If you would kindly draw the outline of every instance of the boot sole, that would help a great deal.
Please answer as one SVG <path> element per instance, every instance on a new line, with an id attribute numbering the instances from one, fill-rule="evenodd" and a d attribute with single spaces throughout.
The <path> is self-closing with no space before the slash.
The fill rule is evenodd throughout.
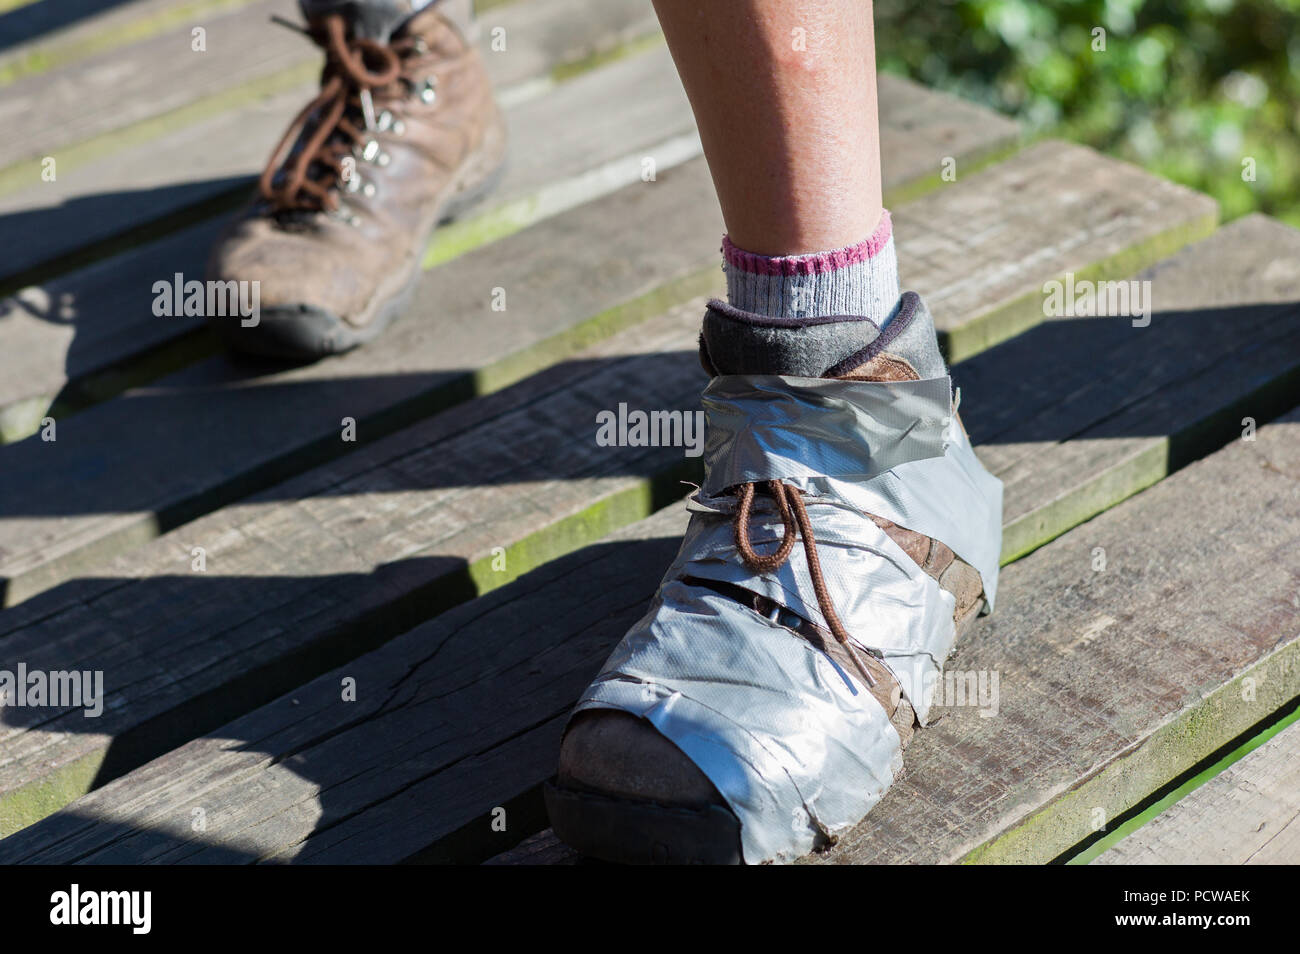
<path id="1" fill-rule="evenodd" d="M 491 142 L 461 169 L 462 182 L 456 185 L 419 243 L 419 254 L 413 256 L 397 289 L 385 297 L 379 297 L 370 307 L 373 317 L 358 326 L 325 309 L 311 305 L 279 306 L 263 309 L 257 326 L 245 327 L 225 320 L 212 323 L 230 346 L 242 352 L 262 357 L 301 362 L 344 353 L 375 339 L 408 307 L 420 275 L 424 248 L 437 227 L 455 220 L 481 201 L 501 183 L 507 165 L 503 125 Z"/>
<path id="2" fill-rule="evenodd" d="M 741 824 L 729 807 L 716 805 L 694 808 L 627 799 L 565 787 L 553 779 L 545 784 L 543 793 L 552 828 L 559 840 L 585 857 L 616 864 L 659 865 L 703 864 L 708 865 L 744 865 L 740 838 Z M 984 601 L 980 599 L 956 624 L 956 642 L 980 614 Z"/>
<path id="3" fill-rule="evenodd" d="M 739 821 L 728 808 L 714 805 L 693 809 L 638 802 L 570 789 L 548 782 L 544 787 L 544 798 L 554 833 L 567 845 L 587 857 L 618 864 L 696 865 L 737 865 L 742 863 Z"/>

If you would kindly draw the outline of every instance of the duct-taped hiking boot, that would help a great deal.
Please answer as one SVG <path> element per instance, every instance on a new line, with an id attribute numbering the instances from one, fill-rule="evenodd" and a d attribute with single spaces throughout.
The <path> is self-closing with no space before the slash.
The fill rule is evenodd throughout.
<path id="1" fill-rule="evenodd" d="M 705 319 L 700 358 L 713 378 L 703 395 L 708 424 L 705 483 L 687 504 L 692 516 L 684 541 L 647 614 L 630 630 L 582 696 L 566 728 L 557 775 L 544 791 L 556 836 L 585 855 L 616 862 L 723 863 L 787 861 L 832 844 L 874 807 L 901 767 L 901 751 L 928 718 L 934 688 L 961 629 L 994 602 L 1001 534 L 1001 484 L 981 467 L 962 428 L 929 313 L 917 295 L 908 292 L 885 328 L 854 326 L 865 346 L 828 358 L 807 377 L 727 366 L 726 342 L 766 321 L 715 301 Z M 779 356 L 811 353 L 781 338 L 806 331 L 773 326 L 748 338 L 747 358 L 780 372 Z M 832 337 L 825 321 L 815 334 Z"/>
<path id="2" fill-rule="evenodd" d="M 437 3 L 411 16 L 408 0 L 369 0 L 359 3 L 304 0 L 308 36 L 326 51 L 319 95 L 297 115 L 272 154 L 252 202 L 213 247 L 208 266 L 209 280 L 259 282 L 259 315 L 209 319 L 235 347 L 249 352 L 293 359 L 311 359 L 348 350 L 375 337 L 400 312 L 418 276 L 428 236 L 438 223 L 452 217 L 496 183 L 505 155 L 505 130 L 481 56 Z"/>

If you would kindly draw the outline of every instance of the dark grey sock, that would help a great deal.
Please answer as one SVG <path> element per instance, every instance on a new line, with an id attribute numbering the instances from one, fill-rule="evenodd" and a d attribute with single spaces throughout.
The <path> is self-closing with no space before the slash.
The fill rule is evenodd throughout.
<path id="1" fill-rule="evenodd" d="M 467 33 L 472 17 L 472 0 L 298 0 L 304 17 L 309 19 L 331 13 L 344 13 L 358 35 L 386 43 L 393 32 L 415 13 L 437 2 L 440 12 L 450 19 L 463 33 Z"/>
<path id="2" fill-rule="evenodd" d="M 868 319 L 851 316 L 830 316 L 812 319 L 777 319 L 746 312 L 718 300 L 711 301 L 705 315 L 701 337 L 701 354 L 706 367 L 716 374 L 779 374 L 807 377 L 831 376 L 847 373 L 884 351 L 909 361 L 923 379 L 946 374 L 931 314 L 915 292 L 902 295 L 898 306 L 883 330 Z"/>

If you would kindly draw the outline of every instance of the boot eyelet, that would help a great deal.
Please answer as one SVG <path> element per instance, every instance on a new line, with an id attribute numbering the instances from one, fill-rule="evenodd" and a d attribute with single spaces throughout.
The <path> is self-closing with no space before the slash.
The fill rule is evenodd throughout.
<path id="1" fill-rule="evenodd" d="M 377 131 L 382 132 L 388 130 L 393 124 L 393 114 L 389 111 L 384 109 L 377 118 L 376 125 Z"/>
<path id="2" fill-rule="evenodd" d="M 384 167 L 388 166 L 391 160 L 391 155 L 382 152 L 378 154 L 376 161 L 379 166 Z"/>
<path id="3" fill-rule="evenodd" d="M 360 176 L 354 174 L 346 180 L 345 188 L 348 193 L 356 193 L 362 186 L 362 182 Z"/>
<path id="4" fill-rule="evenodd" d="M 379 143 L 375 140 L 371 139 L 366 141 L 363 147 L 361 157 L 363 160 L 369 162 L 374 160 L 380 151 Z"/>
<path id="5" fill-rule="evenodd" d="M 419 93 L 419 98 L 426 104 L 433 104 L 437 98 L 436 89 L 436 76 L 427 76 Z"/>
<path id="6" fill-rule="evenodd" d="M 366 183 L 361 190 L 363 195 L 368 198 L 375 197 L 377 190 L 373 183 Z"/>
<path id="7" fill-rule="evenodd" d="M 394 120 L 392 127 L 392 132 L 398 136 L 404 135 L 406 128 L 405 123 L 400 120 Z"/>

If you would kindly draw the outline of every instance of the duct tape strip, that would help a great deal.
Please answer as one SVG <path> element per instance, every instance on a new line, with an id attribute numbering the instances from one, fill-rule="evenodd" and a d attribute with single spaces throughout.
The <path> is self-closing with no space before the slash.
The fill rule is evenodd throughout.
<path id="1" fill-rule="evenodd" d="M 647 615 L 624 638 L 577 708 L 616 708 L 646 719 L 688 756 L 716 786 L 741 823 L 742 850 L 747 863 L 794 860 L 856 822 L 883 794 L 901 766 L 901 741 L 880 705 L 829 658 L 796 634 L 707 589 L 672 580 L 664 585 Z"/>
<path id="2" fill-rule="evenodd" d="M 981 573 L 990 609 L 994 603 L 1001 544 L 1001 483 L 983 469 L 955 415 L 948 376 L 907 382 L 864 382 L 844 380 L 732 375 L 714 378 L 702 397 L 708 426 L 705 448 L 706 477 L 699 502 L 722 511 L 732 506 L 727 490 L 743 482 L 779 479 L 798 487 L 814 500 L 876 515 L 943 542 Z"/>
<path id="3" fill-rule="evenodd" d="M 922 724 L 928 720 L 929 694 L 954 643 L 954 596 L 942 588 L 869 518 L 840 508 L 808 506 L 814 525 L 819 559 L 831 602 L 850 636 L 859 647 L 882 656 L 890 665 Z M 760 594 L 829 631 L 829 625 L 817 602 L 803 547 L 794 547 L 788 560 L 775 571 L 757 574 L 742 565 L 736 552 L 731 520 L 693 518 L 669 578 L 680 579 L 691 577 L 727 582 Z M 762 552 L 774 552 L 784 532 L 778 514 L 770 511 L 751 518 L 751 540 Z"/>
<path id="4" fill-rule="evenodd" d="M 951 386 L 949 377 L 900 382 L 860 382 L 831 379 L 773 376 L 727 375 L 713 378 L 702 394 L 708 427 L 704 453 L 707 476 L 702 489 L 706 495 L 715 495 L 739 484 L 760 480 L 829 477 L 862 482 L 903 463 L 943 456 L 952 417 Z"/>
<path id="5" fill-rule="evenodd" d="M 740 482 L 781 479 L 805 491 L 825 579 L 835 606 L 855 642 L 884 656 L 924 722 L 930 693 L 953 642 L 953 599 L 864 514 L 873 513 L 942 541 L 981 572 L 990 603 L 994 593 L 1000 545 L 1001 483 L 982 469 L 954 415 L 949 378 L 883 383 L 758 376 L 716 377 L 704 394 L 709 430 L 705 451 L 706 481 L 691 503 L 692 524 L 649 612 L 625 637 L 574 710 L 615 707 L 646 719 L 693 760 L 718 789 L 740 821 L 746 861 L 791 860 L 857 823 L 881 797 L 901 763 L 901 743 L 883 708 L 856 680 L 798 634 L 711 590 L 683 582 L 683 577 L 723 580 L 757 592 L 824 626 L 801 547 L 774 573 L 756 574 L 742 566 L 730 526 L 736 500 L 727 491 Z M 751 516 L 754 543 L 776 543 L 784 530 L 770 502 Z"/>

